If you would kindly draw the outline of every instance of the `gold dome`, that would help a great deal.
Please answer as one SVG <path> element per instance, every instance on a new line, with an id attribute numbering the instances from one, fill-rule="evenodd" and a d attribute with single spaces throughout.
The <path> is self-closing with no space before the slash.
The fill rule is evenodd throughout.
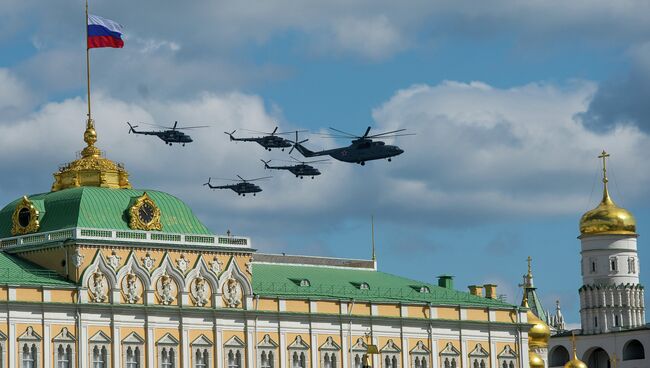
<path id="1" fill-rule="evenodd" d="M 528 300 L 526 293 L 524 293 L 524 297 L 522 303 L 522 307 L 528 308 L 527 315 L 527 323 L 533 325 L 530 329 L 528 333 L 529 341 L 529 348 L 547 348 L 551 333 L 549 326 L 536 316 L 529 307 Z"/>
<path id="2" fill-rule="evenodd" d="M 604 151 L 599 157 L 603 159 L 603 182 L 604 186 L 602 199 L 599 205 L 595 208 L 585 213 L 580 220 L 580 229 L 581 235 L 609 234 L 636 235 L 636 222 L 634 216 L 627 210 L 616 205 L 609 195 L 607 186 L 608 180 L 606 174 L 605 158 L 610 156 Z"/>
<path id="3" fill-rule="evenodd" d="M 128 174 L 122 166 L 101 156 L 101 151 L 94 145 L 97 140 L 97 135 L 95 129 L 93 119 L 88 119 L 87 126 L 84 136 L 84 140 L 87 145 L 81 152 L 81 158 L 78 159 L 61 167 L 58 172 L 54 174 L 55 180 L 52 186 L 53 192 L 69 188 L 84 186 L 89 186 L 109 188 L 131 188 L 128 178 Z"/>
<path id="4" fill-rule="evenodd" d="M 564 365 L 564 368 L 588 368 L 588 367 L 585 363 L 578 359 L 574 357 L 575 358 L 571 360 Z"/>
<path id="5" fill-rule="evenodd" d="M 529 364 L 530 368 L 545 368 L 545 364 L 543 360 L 539 355 L 534 352 L 530 352 L 529 355 Z"/>
<path id="6" fill-rule="evenodd" d="M 534 348 L 544 348 L 548 347 L 548 342 L 551 334 L 549 326 L 540 319 L 529 309 L 527 313 L 528 323 L 533 325 L 528 333 L 529 339 L 529 347 Z"/>

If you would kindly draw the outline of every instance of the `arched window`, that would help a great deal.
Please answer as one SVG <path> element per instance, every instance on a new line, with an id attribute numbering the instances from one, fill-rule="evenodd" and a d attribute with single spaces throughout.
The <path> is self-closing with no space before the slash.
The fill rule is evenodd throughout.
<path id="1" fill-rule="evenodd" d="M 645 355 L 644 348 L 640 341 L 634 339 L 626 343 L 623 349 L 623 361 L 630 360 L 645 359 Z"/>
<path id="2" fill-rule="evenodd" d="M 39 367 L 39 351 L 41 339 L 40 334 L 39 336 L 30 325 L 23 334 L 18 337 L 19 346 L 20 352 L 20 368 L 34 368 Z"/>
<path id="3" fill-rule="evenodd" d="M 551 350 L 548 355 L 549 359 L 549 366 L 564 366 L 568 362 L 570 358 L 568 350 L 562 345 L 558 345 Z"/>
<path id="4" fill-rule="evenodd" d="M 126 351 L 125 358 L 126 368 L 140 368 L 140 361 L 141 351 L 139 346 L 127 346 Z"/>
<path id="5" fill-rule="evenodd" d="M 72 349 L 70 345 L 65 346 L 62 344 L 60 344 L 57 349 L 56 357 L 56 368 L 72 368 Z"/>
<path id="6" fill-rule="evenodd" d="M 95 345 L 92 350 L 92 358 L 91 362 L 92 368 L 108 368 L 108 352 L 105 345 Z"/>
<path id="7" fill-rule="evenodd" d="M 331 336 L 328 336 L 325 342 L 319 348 L 320 353 L 321 357 L 321 368 L 337 368 L 337 363 L 339 359 L 340 347 L 334 340 Z"/>
<path id="8" fill-rule="evenodd" d="M 156 342 L 158 349 L 158 364 L 159 368 L 176 368 L 178 365 L 178 350 L 179 342 L 174 336 L 168 333 L 161 338 Z"/>
<path id="9" fill-rule="evenodd" d="M 276 352 L 278 345 L 271 338 L 267 333 L 263 338 L 257 345 L 258 359 L 258 366 L 261 368 L 274 368 L 275 364 L 275 358 Z"/>
<path id="10" fill-rule="evenodd" d="M 291 364 L 292 368 L 307 368 L 308 364 L 308 358 L 309 344 L 305 343 L 301 336 L 297 336 L 295 340 L 287 347 L 289 354 L 291 358 Z"/>
<path id="11" fill-rule="evenodd" d="M 192 366 L 195 368 L 210 368 L 211 355 L 212 347 L 212 343 L 206 336 L 202 334 L 191 343 L 192 354 L 193 358 Z"/>
<path id="12" fill-rule="evenodd" d="M 21 363 L 21 368 L 36 368 L 37 356 L 37 349 L 36 344 L 31 344 L 31 346 L 27 343 L 23 344 Z"/>
<path id="13" fill-rule="evenodd" d="M 241 339 L 236 336 L 234 336 L 224 343 L 224 348 L 225 364 L 227 368 L 242 368 L 242 361 L 243 353 L 245 345 Z"/>

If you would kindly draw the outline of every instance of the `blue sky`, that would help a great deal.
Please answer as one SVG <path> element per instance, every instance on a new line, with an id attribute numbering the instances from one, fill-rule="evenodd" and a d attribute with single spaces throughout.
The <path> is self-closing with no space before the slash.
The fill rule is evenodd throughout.
<path id="1" fill-rule="evenodd" d="M 579 255 L 578 220 L 582 213 L 596 205 L 600 196 L 598 153 L 604 148 L 611 152 L 612 197 L 637 215 L 643 284 L 648 282 L 644 236 L 650 217 L 647 163 L 650 120 L 650 8 L 642 1 L 549 3 L 505 0 L 479 4 L 467 1 L 338 1 L 299 3 L 277 0 L 263 2 L 195 1 L 190 3 L 91 1 L 91 12 L 125 24 L 126 46 L 123 50 L 93 50 L 93 103 L 101 145 L 110 157 L 126 164 L 135 187 L 163 189 L 185 200 L 212 230 L 250 235 L 260 251 L 368 258 L 370 251 L 370 215 L 375 214 L 379 269 L 434 283 L 436 274 L 456 274 L 456 286 L 495 281 L 512 302 L 520 298 L 518 287 L 529 254 L 534 258 L 535 278 L 545 305 L 550 309 L 558 297 L 571 323 L 578 322 Z M 85 91 L 83 4 L 79 2 L 43 4 L 36 1 L 9 0 L 0 11 L 0 169 L 7 174 L 0 181 L 0 202 L 50 189 L 52 172 L 81 149 Z M 259 197 L 242 199 L 227 192 L 209 192 L 199 185 L 208 177 L 265 176 L 258 159 L 286 159 L 282 152 L 267 153 L 257 146 L 230 143 L 222 132 L 245 128 L 270 131 L 278 124 L 282 130 L 301 128 L 317 132 L 331 126 L 360 134 L 370 124 L 377 131 L 405 128 L 418 135 L 395 141 L 407 152 L 392 162 L 374 162 L 364 167 L 335 162 L 322 168 L 323 177 L 303 182 L 277 172 Z M 128 136 L 125 121 L 169 124 L 176 119 L 188 125 L 207 122 L 215 127 L 201 133 L 192 146 L 170 148 L 152 138 Z M 309 145 L 323 148 L 345 143 L 311 137 Z"/>

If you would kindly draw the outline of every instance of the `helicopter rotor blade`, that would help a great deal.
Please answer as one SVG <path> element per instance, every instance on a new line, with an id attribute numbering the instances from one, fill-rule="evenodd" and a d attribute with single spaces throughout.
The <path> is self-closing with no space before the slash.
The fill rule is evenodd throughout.
<path id="1" fill-rule="evenodd" d="M 195 129 L 204 128 L 208 128 L 211 126 L 205 125 L 201 126 L 196 126 L 184 127 L 174 129 L 176 130 L 182 130 Z"/>
<path id="2" fill-rule="evenodd" d="M 369 125 L 367 129 L 365 132 L 362 137 L 363 138 L 369 137 L 368 136 L 369 132 L 371 129 L 371 128 Z"/>
<path id="3" fill-rule="evenodd" d="M 240 179 L 242 180 L 240 181 L 246 182 L 247 180 L 243 178 L 239 175 L 236 176 Z"/>
<path id="4" fill-rule="evenodd" d="M 272 136 L 275 135 L 276 131 L 277 133 L 278 127 L 279 126 L 276 126 L 273 131 L 272 131 L 270 135 Z"/>
<path id="5" fill-rule="evenodd" d="M 178 124 L 178 120 L 177 122 L 176 120 L 173 126 L 172 130 L 176 130 Z"/>
<path id="6" fill-rule="evenodd" d="M 346 132 L 330 127 L 328 128 L 339 133 L 341 133 L 349 137 L 360 138 L 362 137 L 357 136 L 357 135 Z"/>
<path id="7" fill-rule="evenodd" d="M 392 131 L 376 134 L 369 136 L 368 137 L 368 138 L 372 138 L 387 135 L 402 132 L 406 130 L 406 129 L 402 128 L 404 129 L 400 129 Z"/>
<path id="8" fill-rule="evenodd" d="M 409 136 L 417 135 L 414 133 L 407 133 L 405 134 L 397 134 L 384 136 L 376 137 L 368 137 L 368 139 L 380 140 L 394 137 Z"/>
<path id="9" fill-rule="evenodd" d="M 210 176 L 208 182 L 204 183 L 203 186 L 207 186 L 210 185 L 211 179 L 212 179 Z"/>
<path id="10" fill-rule="evenodd" d="M 267 177 L 263 177 L 251 179 L 245 180 L 247 182 L 251 182 L 256 181 L 268 179 L 273 177 L 271 176 L 265 176 Z"/>

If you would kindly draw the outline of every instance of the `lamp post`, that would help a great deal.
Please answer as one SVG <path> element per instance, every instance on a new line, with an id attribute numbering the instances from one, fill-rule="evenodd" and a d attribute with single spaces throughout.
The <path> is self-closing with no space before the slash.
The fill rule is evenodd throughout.
<path id="1" fill-rule="evenodd" d="M 366 343 L 367 347 L 367 351 L 365 355 L 364 353 L 363 360 L 363 368 L 371 368 L 370 362 L 371 358 L 371 356 L 379 353 L 378 348 L 376 345 L 372 344 L 370 339 L 371 337 L 371 333 L 365 333 Z"/>

